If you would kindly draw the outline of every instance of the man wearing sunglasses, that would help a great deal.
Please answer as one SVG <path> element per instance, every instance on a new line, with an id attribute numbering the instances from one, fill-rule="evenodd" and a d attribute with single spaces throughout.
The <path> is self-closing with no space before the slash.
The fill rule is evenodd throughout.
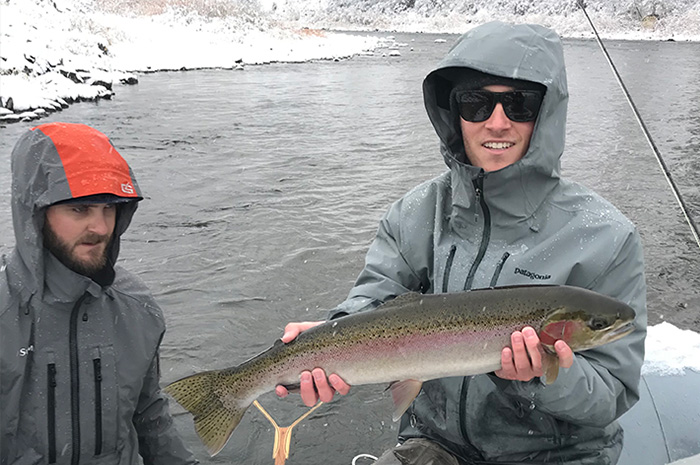
<path id="1" fill-rule="evenodd" d="M 394 203 L 381 220 L 376 237 L 367 254 L 366 263 L 346 301 L 330 312 L 329 319 L 371 309 L 405 292 L 441 293 L 510 285 L 565 284 L 587 288 L 625 302 L 636 310 L 635 331 L 619 341 L 575 355 L 563 340 L 555 345 L 562 369 L 555 383 L 543 383 L 538 334 L 530 327 L 511 334 L 511 346 L 502 350 L 502 369 L 489 374 L 428 381 L 400 421 L 399 446 L 386 452 L 375 465 L 484 464 L 541 464 L 592 465 L 617 463 L 622 447 L 622 430 L 615 420 L 637 401 L 646 330 L 645 284 L 641 242 L 634 225 L 611 204 L 583 186 L 560 177 L 560 158 L 563 154 L 568 94 L 562 44 L 555 32 L 536 25 L 515 25 L 493 22 L 477 27 L 462 36 L 435 70 L 423 82 L 424 101 L 430 119 L 440 139 L 440 149 L 449 171 L 419 186 Z M 317 368 L 301 375 L 301 399 L 308 405 L 333 399 L 335 391 L 345 395 L 350 388 L 340 377 Z M 286 343 L 317 322 L 289 323 L 282 339 Z M 277 387 L 278 395 L 287 395 L 285 388 Z"/>
<path id="2" fill-rule="evenodd" d="M 462 71 L 458 77 L 462 83 L 452 90 L 450 101 L 453 113 L 460 116 L 460 127 L 465 155 L 471 165 L 479 167 L 488 172 L 504 168 L 520 160 L 527 151 L 534 126 L 545 91 L 545 87 L 538 84 L 499 78 L 476 72 L 468 73 Z"/>

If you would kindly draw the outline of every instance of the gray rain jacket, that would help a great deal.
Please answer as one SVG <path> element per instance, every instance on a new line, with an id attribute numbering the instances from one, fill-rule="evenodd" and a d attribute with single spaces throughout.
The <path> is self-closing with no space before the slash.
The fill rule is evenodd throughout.
<path id="1" fill-rule="evenodd" d="M 108 266 L 98 283 L 67 268 L 43 247 L 42 234 L 45 207 L 73 196 L 67 179 L 71 178 L 72 185 L 89 184 L 90 170 L 61 159 L 57 147 L 61 144 L 43 133 L 52 125 L 42 125 L 26 133 L 18 142 L 12 154 L 13 185 L 12 206 L 16 245 L 0 272 L 0 465 L 64 464 L 135 465 L 140 463 L 139 453 L 146 465 L 180 465 L 198 463 L 184 447 L 175 430 L 166 400 L 159 389 L 158 349 L 165 330 L 162 312 L 141 280 L 120 267 Z M 109 252 L 111 263 L 117 260 L 120 238 L 127 228 L 137 207 L 137 201 L 119 204 L 113 242 Z M 133 180 L 125 188 L 140 200 L 140 192 L 129 167 L 123 164 L 120 175 Z M 109 143 L 92 138 L 88 130 L 87 142 L 113 149 Z"/>
<path id="2" fill-rule="evenodd" d="M 413 189 L 390 207 L 380 223 L 377 235 L 366 256 L 366 263 L 346 301 L 330 312 L 330 318 L 375 307 L 381 303 L 409 291 L 436 293 L 519 284 L 565 284 L 590 289 L 628 303 L 637 312 L 635 332 L 614 343 L 576 355 L 574 364 L 547 387 L 538 378 L 528 382 L 504 381 L 493 374 L 435 380 L 424 383 L 422 391 L 402 419 L 399 438 L 426 437 L 434 439 L 468 463 L 510 463 L 615 464 L 621 450 L 622 432 L 615 420 L 637 401 L 646 330 L 646 309 L 642 246 L 634 225 L 604 199 L 584 187 L 560 177 L 560 160 L 564 147 L 568 95 L 562 46 L 556 33 L 542 27 L 494 22 L 476 28 L 462 37 L 436 69 L 426 77 L 423 86 L 426 109 L 441 141 L 441 151 L 450 171 Z M 547 89 L 527 154 L 514 165 L 490 173 L 468 164 L 454 117 L 449 111 L 450 68 L 465 67 L 500 76 L 537 82 Z"/>

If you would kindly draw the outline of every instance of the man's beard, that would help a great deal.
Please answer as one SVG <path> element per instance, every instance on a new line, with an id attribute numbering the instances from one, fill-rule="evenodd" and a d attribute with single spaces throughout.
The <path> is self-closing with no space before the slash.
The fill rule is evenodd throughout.
<path id="1" fill-rule="evenodd" d="M 100 241 L 106 244 L 104 251 L 98 256 L 93 256 L 87 259 L 80 259 L 76 257 L 74 251 L 75 245 L 71 245 L 64 242 L 58 237 L 48 224 L 45 224 L 43 230 L 44 246 L 62 263 L 68 268 L 75 272 L 88 277 L 93 278 L 107 265 L 108 259 L 109 245 L 111 238 L 110 234 L 104 236 L 92 233 L 87 233 L 75 243 L 78 244 L 85 241 L 95 243 Z"/>

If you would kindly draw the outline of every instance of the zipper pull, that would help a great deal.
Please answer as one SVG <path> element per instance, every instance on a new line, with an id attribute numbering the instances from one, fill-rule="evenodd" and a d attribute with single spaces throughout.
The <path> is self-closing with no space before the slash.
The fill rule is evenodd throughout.
<path id="1" fill-rule="evenodd" d="M 483 189 L 482 191 L 483 186 L 484 172 L 485 171 L 481 170 L 476 179 L 473 180 L 473 183 L 475 191 L 475 222 L 478 222 L 478 209 L 481 205 L 482 197 Z"/>
<path id="2" fill-rule="evenodd" d="M 57 386 L 56 375 L 57 372 L 54 364 L 53 363 L 48 365 L 49 381 L 49 383 L 50 387 L 54 388 Z"/>
<path id="3" fill-rule="evenodd" d="M 481 189 L 478 187 L 476 187 L 475 190 L 476 195 L 475 210 L 474 218 L 475 222 L 478 222 L 479 215 L 478 214 L 479 210 L 478 209 L 478 205 L 480 205 L 481 193 Z"/>
<path id="4" fill-rule="evenodd" d="M 102 380 L 101 367 L 101 359 L 98 358 L 93 360 L 94 370 L 95 381 L 97 382 L 101 382 Z"/>

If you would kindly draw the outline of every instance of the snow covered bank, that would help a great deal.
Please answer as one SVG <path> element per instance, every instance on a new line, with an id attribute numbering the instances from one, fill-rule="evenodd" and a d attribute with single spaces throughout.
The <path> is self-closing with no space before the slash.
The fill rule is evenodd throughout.
<path id="1" fill-rule="evenodd" d="M 649 327 L 646 342 L 646 351 L 645 362 L 642 369 L 642 374 L 673 375 L 683 375 L 686 369 L 691 369 L 700 373 L 700 333 L 689 330 L 682 330 L 667 322 Z"/>
<path id="2" fill-rule="evenodd" d="M 208 68 L 243 69 L 246 65 L 276 62 L 300 62 L 319 59 L 342 59 L 381 47 L 381 41 L 375 37 L 328 32 L 341 29 L 347 30 L 460 33 L 477 24 L 495 19 L 514 22 L 533 22 L 552 27 L 564 37 L 592 37 L 592 33 L 576 2 L 516 0 L 459 0 L 452 2 L 429 0 L 348 0 L 341 2 L 326 0 L 0 0 L 0 123 L 39 118 L 74 101 L 110 98 L 121 84 L 136 84 L 140 72 Z M 605 39 L 700 40 L 700 0 L 587 0 L 587 9 Z"/>
<path id="3" fill-rule="evenodd" d="M 319 27 L 334 29 L 399 31 L 406 32 L 462 33 L 471 26 L 496 19 L 506 22 L 525 23 L 536 23 L 555 29 L 561 36 L 569 38 L 592 38 L 593 34 L 587 21 L 576 0 L 563 1 L 559 0 L 453 0 L 449 1 L 423 0 L 260 0 L 261 4 L 282 21 L 301 21 Z M 603 39 L 700 41 L 700 2 L 696 0 L 585 0 L 585 6 Z"/>
<path id="4" fill-rule="evenodd" d="M 111 97 L 120 84 L 136 84 L 138 72 L 208 68 L 241 69 L 246 65 L 276 62 L 300 62 L 318 59 L 341 59 L 376 48 L 379 39 L 303 28 L 295 29 L 281 25 L 272 25 L 265 19 L 236 11 L 237 15 L 220 17 L 204 16 L 197 11 L 168 8 L 153 15 L 118 14 L 97 9 L 96 2 L 73 0 L 0 0 L 0 58 L 0 123 L 36 119 L 76 101 Z"/>

